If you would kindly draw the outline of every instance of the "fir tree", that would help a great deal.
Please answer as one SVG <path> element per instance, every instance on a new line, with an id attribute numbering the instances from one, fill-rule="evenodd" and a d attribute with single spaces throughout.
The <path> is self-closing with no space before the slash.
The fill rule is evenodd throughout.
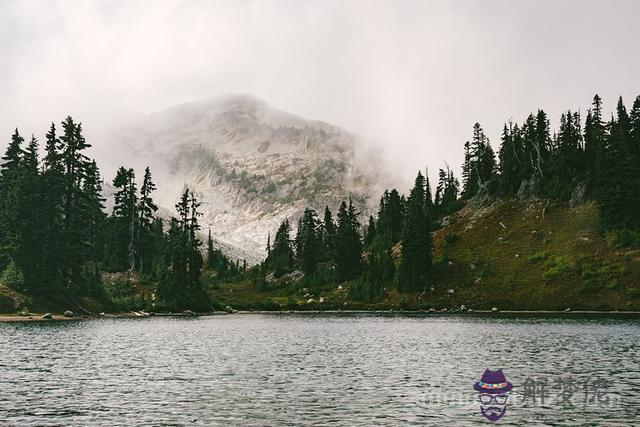
<path id="1" fill-rule="evenodd" d="M 336 243 L 335 247 L 336 253 L 336 280 L 343 281 L 354 279 L 361 271 L 362 243 L 359 230 L 360 226 L 357 217 L 358 213 L 350 198 L 348 206 L 343 200 L 338 212 L 338 222 L 336 230 Z"/>
<path id="2" fill-rule="evenodd" d="M 423 289 L 427 283 L 431 265 L 431 216 L 425 201 L 425 179 L 419 171 L 407 202 L 407 211 L 403 234 L 401 253 L 402 257 L 398 275 L 398 286 L 400 291 L 416 290 Z"/>

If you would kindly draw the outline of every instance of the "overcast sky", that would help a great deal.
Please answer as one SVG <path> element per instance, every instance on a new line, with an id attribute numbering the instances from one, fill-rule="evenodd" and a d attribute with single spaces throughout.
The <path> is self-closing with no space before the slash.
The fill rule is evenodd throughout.
<path id="1" fill-rule="evenodd" d="M 587 108 L 595 92 L 603 96 L 607 109 L 612 108 L 618 95 L 622 95 L 629 106 L 640 90 L 640 2 L 630 1 L 352 1 L 239 1 L 56 1 L 0 0 L 0 133 L 7 142 L 13 128 L 42 137 L 48 124 L 70 114 L 84 122 L 87 132 L 120 120 L 123 116 L 164 109 L 175 104 L 230 92 L 249 92 L 286 111 L 339 125 L 385 147 L 387 155 L 403 176 L 413 175 L 417 169 L 427 165 L 433 170 L 447 162 L 457 169 L 462 159 L 462 146 L 476 121 L 483 125 L 496 149 L 502 124 L 510 117 L 521 122 L 529 112 L 542 106 L 550 115 L 554 129 L 564 108 Z"/>

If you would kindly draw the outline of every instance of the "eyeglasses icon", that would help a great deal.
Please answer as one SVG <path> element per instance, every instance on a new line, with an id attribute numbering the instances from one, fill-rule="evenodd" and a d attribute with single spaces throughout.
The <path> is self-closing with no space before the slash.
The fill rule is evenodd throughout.
<path id="1" fill-rule="evenodd" d="M 494 402 L 499 405 L 503 405 L 506 404 L 509 395 L 505 394 L 492 395 L 488 394 L 480 394 L 479 397 L 480 403 L 484 405 L 488 405 Z"/>

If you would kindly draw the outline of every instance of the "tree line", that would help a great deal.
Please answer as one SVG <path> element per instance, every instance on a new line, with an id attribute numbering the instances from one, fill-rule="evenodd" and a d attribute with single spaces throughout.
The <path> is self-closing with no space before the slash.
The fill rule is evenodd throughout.
<path id="1" fill-rule="evenodd" d="M 510 119 L 504 126 L 497 156 L 480 123 L 474 124 L 471 141 L 465 142 L 461 184 L 448 166 L 439 170 L 435 196 L 432 191 L 428 176 L 419 172 L 407 198 L 394 189 L 382 194 L 376 215 L 370 215 L 366 224 L 360 224 L 358 211 L 351 201 L 340 204 L 336 223 L 328 206 L 322 220 L 314 209 L 307 208 L 298 222 L 295 238 L 291 239 L 291 225 L 287 219 L 278 228 L 273 243 L 269 234 L 266 258 L 262 265 L 263 272 L 278 277 L 297 269 L 305 273 L 305 283 L 312 284 L 353 280 L 349 290 L 352 298 L 370 300 L 381 294 L 386 287 L 393 286 L 402 292 L 424 290 L 429 286 L 432 267 L 432 235 L 442 217 L 459 209 L 465 201 L 487 197 L 494 199 L 517 197 L 524 199 L 550 198 L 568 201 L 582 193 L 582 198 L 595 200 L 599 208 L 602 230 L 620 230 L 623 243 L 640 245 L 640 95 L 636 98 L 629 113 L 620 97 L 614 115 L 604 122 L 601 97 L 596 95 L 583 123 L 580 112 L 568 110 L 561 115 L 559 128 L 553 135 L 547 114 L 541 109 L 529 115 L 521 126 Z"/>
<path id="2" fill-rule="evenodd" d="M 52 124 L 47 134 L 42 160 L 38 141 L 33 135 L 27 144 L 16 128 L 0 165 L 0 266 L 3 284 L 27 294 L 72 302 L 83 296 L 106 297 L 101 281 L 102 272 L 134 272 L 156 283 L 153 299 L 156 308 L 172 310 L 193 309 L 207 310 L 210 303 L 201 279 L 202 268 L 218 269 L 222 273 L 240 270 L 239 263 L 231 263 L 227 257 L 214 247 L 210 232 L 205 260 L 200 237 L 199 206 L 195 194 L 186 188 L 175 206 L 177 215 L 166 221 L 157 216 L 157 207 L 151 196 L 156 189 L 149 167 L 145 169 L 141 187 L 138 192 L 134 170 L 120 167 L 113 181 L 114 192 L 114 207 L 111 215 L 106 215 L 103 195 L 103 182 L 96 162 L 85 154 L 90 145 L 84 138 L 82 125 L 68 116 L 62 123 L 62 133 Z"/>

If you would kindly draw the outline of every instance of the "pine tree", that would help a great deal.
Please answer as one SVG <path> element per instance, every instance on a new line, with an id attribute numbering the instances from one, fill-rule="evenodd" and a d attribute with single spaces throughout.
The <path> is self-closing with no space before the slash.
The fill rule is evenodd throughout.
<path id="1" fill-rule="evenodd" d="M 362 254 L 362 242 L 359 230 L 360 226 L 357 218 L 358 213 L 351 199 L 349 199 L 349 206 L 343 201 L 340 206 L 338 213 L 338 222 L 336 230 L 336 278 L 339 282 L 353 279 L 361 272 L 362 266 L 361 260 Z"/>
<path id="2" fill-rule="evenodd" d="M 109 270 L 115 271 L 134 270 L 136 266 L 136 255 L 138 247 L 137 241 L 138 217 L 137 191 L 135 181 L 135 174 L 133 170 L 120 167 L 117 172 L 112 184 L 115 188 L 113 213 L 110 219 L 110 232 L 109 241 L 107 247 L 107 265 Z"/>
<path id="3" fill-rule="evenodd" d="M 336 227 L 333 218 L 332 213 L 328 206 L 325 206 L 324 216 L 321 225 L 321 237 L 324 249 L 323 260 L 333 260 L 335 256 L 335 239 Z"/>
<path id="4" fill-rule="evenodd" d="M 165 254 L 165 273 L 157 288 L 158 301 L 161 306 L 175 310 L 191 309 L 208 310 L 209 302 L 200 278 L 203 263 L 203 259 L 199 248 L 202 244 L 198 237 L 197 233 L 200 228 L 198 221 L 200 214 L 197 209 L 200 205 L 193 193 L 187 188 L 182 194 L 179 201 L 175 206 L 179 218 L 172 218 L 169 229 L 167 246 Z"/>
<path id="5" fill-rule="evenodd" d="M 158 209 L 151 196 L 151 192 L 155 191 L 156 187 L 152 180 L 150 169 L 146 167 L 142 185 L 140 191 L 140 196 L 137 207 L 138 219 L 138 254 L 137 252 L 139 270 L 143 273 L 147 273 L 153 270 L 152 262 L 158 256 L 153 252 L 152 237 L 152 225 L 155 220 L 155 213 Z"/>
<path id="6" fill-rule="evenodd" d="M 277 278 L 293 269 L 294 259 L 294 255 L 290 237 L 290 226 L 289 221 L 285 219 L 281 224 L 276 232 L 273 244 L 269 255 L 265 262 L 267 268 L 272 270 Z"/>
<path id="7" fill-rule="evenodd" d="M 303 272 L 307 275 L 311 275 L 315 273 L 317 269 L 317 264 L 321 257 L 322 243 L 319 231 L 319 223 L 315 210 L 306 208 L 299 224 L 298 237 L 296 240 L 296 249 L 298 262 Z"/>
<path id="8" fill-rule="evenodd" d="M 612 119 L 609 125 L 609 136 L 605 146 L 605 153 L 600 176 L 600 184 L 597 197 L 601 215 L 602 224 L 604 228 L 623 229 L 636 229 L 640 227 L 640 218 L 637 199 L 637 164 L 633 153 L 632 132 L 632 124 L 621 97 L 616 108 L 616 119 Z"/>
<path id="9" fill-rule="evenodd" d="M 401 253 L 402 257 L 398 275 L 398 287 L 400 291 L 406 291 L 423 289 L 427 283 L 431 265 L 431 214 L 428 210 L 425 198 L 425 179 L 419 171 L 407 202 L 407 211 L 403 234 Z"/>
<path id="10" fill-rule="evenodd" d="M 82 186 L 82 197 L 80 201 L 82 209 L 85 213 L 82 217 L 82 225 L 85 235 L 84 240 L 87 246 L 87 260 L 99 262 L 104 258 L 104 229 L 106 221 L 105 207 L 104 204 L 105 200 L 102 195 L 102 183 L 98 167 L 94 159 L 87 164 L 84 178 Z"/>
<path id="11" fill-rule="evenodd" d="M 216 261 L 215 259 L 215 255 L 211 231 L 210 228 L 208 232 L 207 247 L 207 255 L 206 260 L 208 269 L 213 269 L 215 265 Z"/>
<path id="12" fill-rule="evenodd" d="M 519 139 L 517 124 L 514 126 L 513 122 L 509 121 L 509 123 L 504 125 L 499 153 L 499 171 L 505 186 L 506 194 L 514 194 L 519 189 L 522 179 L 522 171 L 523 167 L 521 159 L 522 155 L 521 148 L 518 143 Z"/>
<path id="13" fill-rule="evenodd" d="M 65 181 L 64 176 L 64 169 L 60 152 L 60 140 L 56 137 L 56 126 L 52 123 L 49 131 L 46 135 L 45 156 L 43 160 L 42 185 L 42 193 L 43 197 L 40 209 L 42 216 L 41 228 L 42 232 L 43 270 L 43 276 L 47 279 L 42 283 L 46 288 L 43 292 L 53 295 L 61 285 L 62 279 L 59 269 L 59 255 L 62 250 L 61 236 L 63 235 L 63 197 Z"/>
<path id="14" fill-rule="evenodd" d="M 19 231 L 15 226 L 20 215 L 19 208 L 22 196 L 22 192 L 21 188 L 23 179 L 23 171 L 21 163 L 25 153 L 22 147 L 24 140 L 16 129 L 13 135 L 10 143 L 2 159 L 3 163 L 0 167 L 0 209 L 1 251 L 4 268 L 11 261 L 20 244 L 20 236 Z"/>

